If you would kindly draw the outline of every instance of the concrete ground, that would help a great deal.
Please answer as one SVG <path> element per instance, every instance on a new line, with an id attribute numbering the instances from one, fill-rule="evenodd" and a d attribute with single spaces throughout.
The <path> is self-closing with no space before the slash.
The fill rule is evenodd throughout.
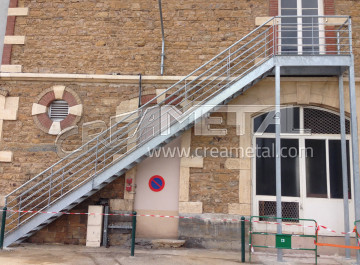
<path id="1" fill-rule="evenodd" d="M 230 251 L 209 250 L 201 249 L 188 249 L 184 248 L 176 249 L 149 249 L 141 247 L 137 247 L 135 251 L 135 257 L 130 257 L 130 250 L 125 248 L 116 247 L 104 248 L 89 248 L 84 246 L 62 245 L 49 245 L 21 244 L 19 246 L 0 251 L 0 265 L 28 265 L 26 264 L 46 265 L 54 264 L 59 265 L 133 265 L 137 264 L 158 265 L 176 265 L 180 264 L 201 265 L 213 265 L 218 264 L 225 265 L 240 264 L 240 252 Z M 290 255 L 286 255 L 282 264 L 314 264 L 314 255 L 309 255 L 294 254 Z M 261 252 L 257 252 L 252 255 L 252 264 L 277 264 L 275 255 Z M 328 256 L 323 256 L 318 259 L 318 264 L 355 264 L 355 260 L 346 260 L 342 257 Z"/>

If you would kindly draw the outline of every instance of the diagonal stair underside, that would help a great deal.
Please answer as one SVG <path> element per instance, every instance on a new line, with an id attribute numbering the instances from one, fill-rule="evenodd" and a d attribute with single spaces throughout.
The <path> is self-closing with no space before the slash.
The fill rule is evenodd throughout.
<path id="1" fill-rule="evenodd" d="M 125 157 L 84 184 L 77 189 L 52 204 L 46 211 L 53 212 L 67 211 L 75 206 L 115 179 L 123 174 L 129 169 L 146 158 L 149 151 L 153 149 L 169 142 L 176 137 L 182 134 L 182 132 L 192 127 L 196 121 L 198 119 L 210 112 L 215 106 L 225 104 L 230 100 L 246 90 L 248 86 L 252 85 L 265 77 L 272 72 L 274 66 L 273 57 L 251 71 L 245 76 L 202 105 L 198 106 L 193 110 L 185 113 L 181 123 L 176 121 L 170 128 L 170 133 L 163 135 L 158 135 L 149 141 L 144 145 L 136 149 L 130 154 Z M 15 242 L 19 242 L 25 239 L 60 216 L 62 214 L 37 214 L 14 231 L 9 234 L 5 237 L 4 246 L 7 246 Z"/>

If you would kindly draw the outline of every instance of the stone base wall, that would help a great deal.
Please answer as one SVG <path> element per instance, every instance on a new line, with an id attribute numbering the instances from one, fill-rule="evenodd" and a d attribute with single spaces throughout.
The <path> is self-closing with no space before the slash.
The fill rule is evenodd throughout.
<path id="1" fill-rule="evenodd" d="M 179 219 L 179 239 L 186 240 L 184 247 L 206 248 L 235 250 L 240 251 L 241 249 L 241 222 L 226 222 L 210 220 L 201 220 L 201 218 L 222 219 L 239 219 L 240 216 L 229 215 L 225 214 L 182 214 L 182 216 L 193 217 L 195 219 Z M 245 231 L 249 231 L 249 222 L 245 222 Z M 246 233 L 245 238 L 246 242 L 248 242 L 248 233 Z M 248 249 L 248 244 L 246 244 L 246 249 Z"/>

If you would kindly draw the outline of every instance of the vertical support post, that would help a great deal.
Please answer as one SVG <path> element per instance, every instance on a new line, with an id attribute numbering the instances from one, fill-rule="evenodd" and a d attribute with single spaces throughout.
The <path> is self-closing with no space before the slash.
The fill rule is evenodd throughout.
<path id="1" fill-rule="evenodd" d="M 10 5 L 10 0 L 1 0 L 0 3 L 0 73 L 1 71 L 1 67 L 3 54 L 4 42 L 6 31 L 7 22 L 9 3 Z"/>
<path id="2" fill-rule="evenodd" d="M 281 191 L 281 138 L 280 140 L 281 128 L 280 97 L 280 66 L 275 66 L 275 112 L 276 136 L 275 145 L 276 153 L 275 151 L 276 157 L 276 213 L 278 225 L 277 226 L 277 233 L 280 234 L 282 233 L 282 223 L 281 225 L 282 220 L 279 218 L 282 218 Z M 282 258 L 283 254 L 281 249 L 277 249 L 277 258 L 278 262 L 282 262 Z"/>
<path id="3" fill-rule="evenodd" d="M 132 233 L 131 250 L 131 256 L 134 256 L 135 245 L 135 241 L 136 227 L 136 218 L 137 212 L 134 211 L 132 214 L 133 215 L 132 218 Z"/>
<path id="4" fill-rule="evenodd" d="M 348 234 L 345 234 L 345 244 L 350 247 L 350 236 L 348 233 L 350 229 L 349 216 L 349 212 L 348 189 L 348 182 L 347 159 L 347 149 L 346 142 L 345 119 L 344 96 L 343 83 L 343 75 L 339 75 L 339 98 L 340 112 L 341 144 L 342 172 L 343 188 L 343 192 L 344 214 L 344 231 Z M 350 260 L 350 249 L 346 249 L 346 258 Z"/>
<path id="5" fill-rule="evenodd" d="M 4 241 L 5 232 L 6 216 L 7 212 L 7 208 L 6 205 L 3 209 L 2 216 L 1 226 L 0 237 L 0 247 L 1 251 L 3 249 Z"/>
<path id="6" fill-rule="evenodd" d="M 105 205 L 104 208 L 104 218 L 103 231 L 103 235 L 102 246 L 108 247 L 108 230 L 109 210 L 109 205 Z"/>
<path id="7" fill-rule="evenodd" d="M 249 225 L 249 263 L 251 263 L 251 259 L 252 243 L 252 216 L 250 216 Z"/>
<path id="8" fill-rule="evenodd" d="M 340 34 L 338 30 L 337 33 L 337 54 L 340 55 Z"/>
<path id="9" fill-rule="evenodd" d="M 356 221 L 360 219 L 360 190 L 359 167 L 359 161 L 358 138 L 358 129 L 357 122 L 356 103 L 355 84 L 353 59 L 352 63 L 349 69 L 349 91 L 350 101 L 351 123 L 351 128 L 352 150 L 353 173 L 354 191 L 355 217 Z M 360 264 L 360 252 L 357 250 L 357 264 Z"/>
<path id="10" fill-rule="evenodd" d="M 359 167 L 359 159 L 358 138 L 358 134 L 357 115 L 355 85 L 354 60 L 354 56 L 352 53 L 352 24 L 351 17 L 349 17 L 349 50 L 351 53 L 351 64 L 349 67 L 349 93 L 350 101 L 351 123 L 351 129 L 352 151 L 353 172 L 354 192 L 355 218 L 355 220 L 360 220 L 360 190 Z M 357 264 L 360 264 L 360 251 L 357 251 Z"/>
<path id="11" fill-rule="evenodd" d="M 244 263 L 245 261 L 245 218 L 243 215 L 241 218 L 241 262 Z"/>

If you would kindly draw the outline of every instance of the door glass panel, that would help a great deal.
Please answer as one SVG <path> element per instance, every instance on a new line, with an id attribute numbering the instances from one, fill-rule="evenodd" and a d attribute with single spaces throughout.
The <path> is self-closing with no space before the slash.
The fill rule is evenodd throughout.
<path id="1" fill-rule="evenodd" d="M 306 181 L 307 197 L 327 198 L 327 190 L 326 167 L 326 149 L 325 140 L 312 140 L 309 139 L 305 140 L 306 154 Z"/>
<path id="2" fill-rule="evenodd" d="M 302 0 L 302 16 L 311 16 L 313 17 L 302 18 L 302 34 L 303 50 L 303 54 L 317 54 L 319 51 L 319 21 L 317 17 L 318 15 L 318 1 L 310 0 Z"/>
<path id="3" fill-rule="evenodd" d="M 297 54 L 298 48 L 298 40 L 297 21 L 297 17 L 283 17 L 281 20 L 281 48 L 282 54 Z M 281 16 L 297 16 L 297 0 L 281 0 Z"/>
<path id="4" fill-rule="evenodd" d="M 263 195 L 276 196 L 276 178 L 275 155 L 275 138 L 256 138 L 256 195 Z M 281 139 L 282 156 L 281 160 L 282 192 L 282 196 L 300 197 L 299 166 L 299 144 L 297 139 Z"/>
<path id="5" fill-rule="evenodd" d="M 283 196 L 287 196 L 298 197 L 300 196 L 300 191 L 299 168 L 299 143 L 297 139 L 281 139 L 281 168 L 282 188 L 281 186 Z"/>
<path id="6" fill-rule="evenodd" d="M 342 170 L 342 165 L 341 160 L 342 162 L 341 149 L 341 140 L 329 140 L 329 157 L 330 179 L 330 192 L 331 198 L 343 198 L 343 191 Z M 347 169 L 348 177 L 347 175 L 348 183 L 348 193 L 350 199 L 351 197 L 351 191 L 350 170 L 350 166 L 349 145 L 349 141 L 346 142 L 347 154 Z"/>

